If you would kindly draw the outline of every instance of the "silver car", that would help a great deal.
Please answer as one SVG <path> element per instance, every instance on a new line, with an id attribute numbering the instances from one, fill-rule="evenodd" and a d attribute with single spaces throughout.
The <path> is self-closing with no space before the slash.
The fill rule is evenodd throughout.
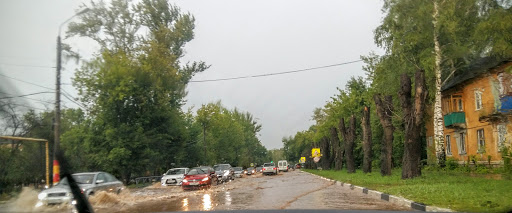
<path id="1" fill-rule="evenodd" d="M 240 178 L 242 178 L 244 174 L 244 171 L 242 167 L 234 167 L 234 171 L 235 177 Z"/>
<path id="2" fill-rule="evenodd" d="M 170 185 L 181 185 L 182 181 L 184 179 L 185 173 L 186 175 L 189 171 L 189 168 L 173 168 L 175 169 L 170 169 L 165 173 L 161 179 L 161 183 L 163 186 Z"/>
<path id="3" fill-rule="evenodd" d="M 85 197 L 91 196 L 100 191 L 105 191 L 109 192 L 120 193 L 124 188 L 123 183 L 118 180 L 112 175 L 108 173 L 104 172 L 93 172 L 89 173 L 77 173 L 72 175 L 75 180 L 83 193 L 87 196 Z M 64 178 L 54 186 L 48 189 L 42 191 L 38 196 L 38 206 L 43 205 L 70 203 L 74 200 L 67 180 L 68 179 Z"/>

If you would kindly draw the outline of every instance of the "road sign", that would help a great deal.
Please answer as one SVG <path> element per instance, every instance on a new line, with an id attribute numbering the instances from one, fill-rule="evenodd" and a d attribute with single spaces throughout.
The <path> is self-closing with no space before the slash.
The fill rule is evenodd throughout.
<path id="1" fill-rule="evenodd" d="M 306 159 L 306 157 L 301 157 L 300 162 L 301 163 L 305 163 Z"/>
<path id="2" fill-rule="evenodd" d="M 312 148 L 312 156 L 311 156 L 313 159 L 315 163 L 319 162 L 320 159 L 322 155 L 320 151 L 320 148 Z"/>
<path id="3" fill-rule="evenodd" d="M 322 155 L 320 151 L 320 148 L 312 148 L 312 158 L 319 157 L 323 156 Z"/>
<path id="4" fill-rule="evenodd" d="M 254 163 L 250 163 L 250 166 L 253 167 L 254 167 Z"/>

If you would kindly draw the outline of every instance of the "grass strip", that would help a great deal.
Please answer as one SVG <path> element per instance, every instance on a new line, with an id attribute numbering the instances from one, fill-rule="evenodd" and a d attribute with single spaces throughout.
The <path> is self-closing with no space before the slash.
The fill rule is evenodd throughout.
<path id="1" fill-rule="evenodd" d="M 401 169 L 394 169 L 391 176 L 381 176 L 379 172 L 375 172 L 366 174 L 359 170 L 354 173 L 350 174 L 345 170 L 338 171 L 330 170 L 317 170 L 305 169 L 304 171 L 319 175 L 327 178 L 360 186 L 398 196 L 428 205 L 451 209 L 456 211 L 473 212 L 507 212 L 512 210 L 512 180 L 500 180 L 490 179 L 483 177 L 471 177 L 468 173 L 453 171 L 422 171 L 422 176 L 415 179 L 401 180 Z"/>

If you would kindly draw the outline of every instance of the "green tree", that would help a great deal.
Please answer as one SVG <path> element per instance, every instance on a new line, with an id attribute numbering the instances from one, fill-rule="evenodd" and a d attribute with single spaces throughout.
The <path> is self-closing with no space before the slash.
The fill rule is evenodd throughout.
<path id="1" fill-rule="evenodd" d="M 181 162 L 185 155 L 183 150 L 190 144 L 190 134 L 182 107 L 186 93 L 185 88 L 193 75 L 209 68 L 202 62 L 194 62 L 183 65 L 179 61 L 184 55 L 183 46 L 194 38 L 194 17 L 190 14 L 182 13 L 179 9 L 162 0 L 146 0 L 136 3 L 117 0 L 107 3 L 92 3 L 93 7 L 89 13 L 85 14 L 79 22 L 71 23 L 68 32 L 68 36 L 79 36 L 91 38 L 101 46 L 99 56 L 86 62 L 76 73 L 73 83 L 78 88 L 80 99 L 87 107 L 91 122 L 83 141 L 90 160 L 89 168 L 102 169 L 122 176 L 125 181 L 129 181 L 131 175 L 161 174 L 163 170 Z"/>

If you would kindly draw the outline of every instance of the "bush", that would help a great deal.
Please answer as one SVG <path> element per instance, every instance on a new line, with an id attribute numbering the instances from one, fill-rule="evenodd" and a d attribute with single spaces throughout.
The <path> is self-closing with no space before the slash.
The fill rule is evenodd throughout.
<path id="1" fill-rule="evenodd" d="M 501 149 L 504 165 L 504 173 L 512 174 L 512 157 L 512 153 L 509 149 L 508 147 L 504 147 Z"/>
<path id="2" fill-rule="evenodd" d="M 453 158 L 447 158 L 446 161 L 446 168 L 449 170 L 454 170 L 458 168 L 459 166 L 458 162 Z"/>
<path id="3" fill-rule="evenodd" d="M 486 174 L 490 173 L 490 171 L 487 167 L 481 166 L 477 167 L 476 166 L 475 173 L 480 174 Z"/>

